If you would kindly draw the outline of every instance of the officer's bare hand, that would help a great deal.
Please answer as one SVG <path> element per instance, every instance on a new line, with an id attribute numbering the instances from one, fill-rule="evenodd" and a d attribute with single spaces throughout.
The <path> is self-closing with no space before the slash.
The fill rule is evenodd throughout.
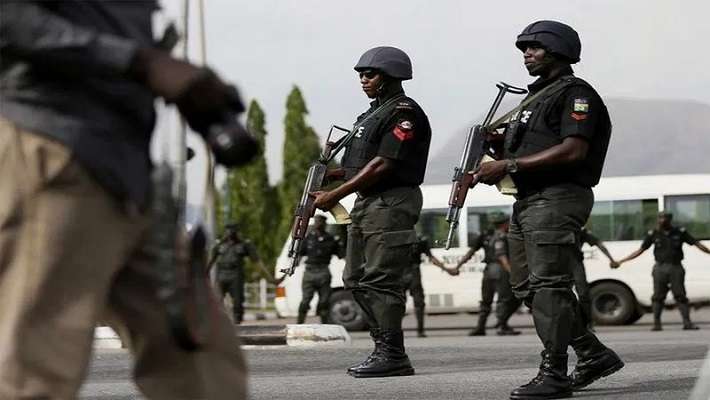
<path id="1" fill-rule="evenodd" d="M 476 183 L 481 182 L 490 185 L 496 184 L 497 183 L 504 178 L 507 173 L 506 166 L 506 160 L 496 160 L 480 164 L 479 170 L 468 172 L 473 175 L 473 182 Z"/>
<path id="2" fill-rule="evenodd" d="M 621 265 L 621 263 L 616 261 L 611 261 L 610 264 L 610 268 L 612 269 L 616 269 L 620 267 Z"/>
<path id="3" fill-rule="evenodd" d="M 447 268 L 446 271 L 448 273 L 452 276 L 457 276 L 461 273 L 460 272 L 459 268 Z"/>
<path id="4" fill-rule="evenodd" d="M 340 199 L 335 196 L 333 192 L 325 191 L 318 191 L 314 192 L 310 192 L 309 195 L 315 198 L 314 202 L 314 206 L 319 209 L 325 211 L 329 211 L 338 203 Z"/>

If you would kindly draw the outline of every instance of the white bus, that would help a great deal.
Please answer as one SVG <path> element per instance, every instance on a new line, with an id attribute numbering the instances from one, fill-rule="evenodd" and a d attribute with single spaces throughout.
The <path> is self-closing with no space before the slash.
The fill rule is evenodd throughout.
<path id="1" fill-rule="evenodd" d="M 604 242 L 614 258 L 619 259 L 638 248 L 646 232 L 655 226 L 658 211 L 667 210 L 674 213 L 674 224 L 687 227 L 692 235 L 707 242 L 710 238 L 710 174 L 692 174 L 688 175 L 663 175 L 602 178 L 600 184 L 594 188 L 595 202 L 587 227 Z M 587 276 L 590 283 L 594 317 L 599 324 L 629 324 L 635 322 L 651 304 L 653 253 L 652 248 L 636 259 L 615 270 L 610 269 L 608 261 L 599 250 L 586 245 L 583 249 Z M 454 247 L 447 251 L 443 247 L 448 226 L 445 220 L 450 185 L 422 185 L 424 204 L 417 230 L 432 242 L 432 253 L 449 265 L 454 265 L 467 251 L 472 238 L 488 226 L 487 215 L 494 211 L 511 212 L 513 197 L 500 195 L 494 187 L 479 185 L 468 193 L 466 207 L 462 212 Z M 460 276 L 452 277 L 423 259 L 421 267 L 427 313 L 471 312 L 478 310 L 483 267 L 481 250 L 462 268 Z M 693 246 L 685 245 L 686 290 L 691 303 L 698 304 L 710 302 L 710 257 Z M 331 264 L 333 295 L 331 299 L 330 315 L 333 322 L 342 324 L 349 329 L 360 329 L 364 327 L 360 311 L 348 293 L 342 289 L 342 272 L 345 261 L 334 258 Z M 301 299 L 301 279 L 303 268 L 298 268 L 295 275 L 285 280 L 277 290 L 276 309 L 281 316 L 295 316 Z M 277 264 L 277 268 L 282 268 L 288 264 L 286 243 Z M 407 310 L 413 309 L 412 300 L 408 298 Z M 352 204 L 353 198 L 347 198 L 346 207 Z M 315 300 L 310 312 L 315 309 Z M 669 295 L 668 304 L 673 302 Z"/>

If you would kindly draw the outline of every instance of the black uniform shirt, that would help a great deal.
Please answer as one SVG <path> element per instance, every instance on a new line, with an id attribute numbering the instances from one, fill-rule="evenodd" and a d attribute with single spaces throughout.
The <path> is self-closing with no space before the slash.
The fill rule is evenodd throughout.
<path id="1" fill-rule="evenodd" d="M 551 89 L 551 93 L 544 93 L 541 98 L 533 101 L 511 119 L 520 123 L 520 133 L 522 144 L 514 149 L 507 148 L 505 158 L 519 157 L 536 153 L 560 143 L 567 137 L 580 137 L 590 143 L 586 158 L 580 162 L 561 167 L 557 166 L 516 173 L 512 177 L 522 192 L 531 191 L 562 183 L 574 183 L 587 187 L 595 186 L 599 181 L 611 134 L 611 124 L 607 109 L 597 92 L 582 80 L 573 76 L 571 67 L 559 76 L 548 80 L 540 79 L 529 85 L 529 97 L 562 78 L 568 80 L 561 90 Z"/>
<path id="2" fill-rule="evenodd" d="M 305 262 L 308 265 L 329 265 L 333 255 L 340 257 L 342 256 L 341 252 L 340 245 L 333 235 L 327 232 L 319 232 L 313 229 L 306 236 L 304 244 L 301 248 L 301 255 L 305 255 L 307 258 Z"/>
<path id="3" fill-rule="evenodd" d="M 692 245 L 696 244 L 697 240 L 683 227 L 673 227 L 669 230 L 661 230 L 655 229 L 648 232 L 642 243 L 641 248 L 645 250 L 654 245 L 654 256 L 657 263 L 668 263 L 679 264 L 684 257 L 682 248 L 683 242 Z"/>
<path id="4" fill-rule="evenodd" d="M 229 240 L 217 244 L 214 249 L 214 256 L 217 257 L 215 262 L 217 267 L 218 276 L 223 278 L 227 276 L 232 276 L 244 270 L 245 258 L 256 258 L 256 251 L 251 242 L 247 241 L 236 242 Z"/>
<path id="5" fill-rule="evenodd" d="M 432 256 L 431 250 L 429 242 L 426 238 L 420 237 L 414 246 L 414 250 L 412 254 L 412 263 L 417 265 L 421 264 L 421 258 L 423 254 L 429 257 L 433 257 Z"/>
<path id="6" fill-rule="evenodd" d="M 492 230 L 488 230 L 475 238 L 472 244 L 471 249 L 476 251 L 482 248 L 484 249 L 484 262 L 488 264 L 491 263 L 497 262 L 497 258 L 494 244 L 495 232 Z"/>
<path id="7" fill-rule="evenodd" d="M 379 182 L 365 191 L 367 194 L 380 192 L 387 189 L 403 186 L 418 186 L 423 182 L 431 137 L 431 130 L 427 116 L 416 102 L 399 90 L 385 96 L 372 102 L 369 110 L 358 117 L 355 128 L 358 132 L 346 150 L 342 162 L 346 174 L 344 179 L 351 179 L 371 160 L 378 155 L 394 161 L 394 169 Z M 385 109 L 379 109 L 381 105 Z"/>

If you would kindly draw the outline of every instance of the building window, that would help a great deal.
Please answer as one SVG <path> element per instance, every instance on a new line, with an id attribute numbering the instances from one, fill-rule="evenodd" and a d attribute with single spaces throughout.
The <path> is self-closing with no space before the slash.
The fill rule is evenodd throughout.
<path id="1" fill-rule="evenodd" d="M 654 199 L 640 200 L 602 201 L 595 203 L 586 226 L 598 237 L 602 240 L 609 241 L 642 240 L 646 232 L 654 227 L 656 222 L 658 210 L 658 201 Z"/>
<path id="2" fill-rule="evenodd" d="M 665 210 L 673 213 L 673 224 L 677 226 L 682 226 L 686 228 L 691 235 L 697 239 L 705 240 L 710 239 L 710 194 L 704 194 L 700 195 L 688 195 L 666 196 L 664 200 L 665 206 Z"/>
<path id="3" fill-rule="evenodd" d="M 430 209 L 422 211 L 416 227 L 417 233 L 428 238 L 431 248 L 441 248 L 445 247 L 449 226 L 448 222 L 446 221 L 447 209 Z M 452 247 L 459 247 L 459 242 L 458 234 L 456 231 L 452 243 Z"/>

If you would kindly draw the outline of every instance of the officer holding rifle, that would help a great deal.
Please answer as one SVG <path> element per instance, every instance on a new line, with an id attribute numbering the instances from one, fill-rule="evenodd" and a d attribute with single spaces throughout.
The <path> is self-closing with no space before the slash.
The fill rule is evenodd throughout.
<path id="1" fill-rule="evenodd" d="M 590 214 L 594 199 L 591 188 L 598 183 L 609 143 L 611 128 L 609 116 L 602 99 L 589 84 L 573 75 L 571 65 L 579 61 L 581 46 L 577 32 L 567 25 L 554 21 L 537 21 L 525 28 L 514 43 L 524 56 L 524 64 L 529 74 L 538 79 L 529 86 L 529 102 L 513 115 L 503 135 L 489 135 L 491 140 L 503 136 L 505 140 L 494 143 L 494 147 L 501 158 L 481 165 L 479 170 L 472 171 L 474 183 L 496 184 L 509 174 L 517 188 L 508 241 L 511 261 L 511 281 L 515 294 L 531 308 L 536 330 L 544 347 L 538 375 L 528 383 L 514 390 L 510 399 L 546 399 L 570 397 L 572 392 L 620 369 L 624 364 L 614 352 L 602 344 L 587 327 L 572 289 L 574 268 L 579 263 L 577 249 L 580 231 Z M 571 344 L 578 356 L 577 366 L 569 377 L 567 373 L 567 349 Z"/>
<path id="2" fill-rule="evenodd" d="M 346 255 L 346 265 L 343 275 L 344 283 L 362 309 L 375 346 L 374 351 L 362 362 L 348 369 L 348 373 L 355 378 L 412 375 L 414 370 L 405 351 L 402 327 L 406 299 L 403 275 L 411 262 L 413 246 L 418 240 L 414 228 L 422 208 L 422 196 L 419 186 L 423 181 L 431 135 L 428 118 L 416 102 L 405 95 L 401 82 L 412 78 L 412 64 L 406 53 L 394 47 L 376 47 L 365 52 L 355 66 L 364 92 L 372 101 L 368 110 L 359 116 L 353 128 L 354 137 L 342 158 L 342 170 L 329 174 L 333 176 L 340 174 L 345 182 L 331 191 L 314 192 L 316 208 L 328 211 L 341 199 L 353 192 L 358 195 L 351 213 L 352 223 L 349 228 Z"/>

